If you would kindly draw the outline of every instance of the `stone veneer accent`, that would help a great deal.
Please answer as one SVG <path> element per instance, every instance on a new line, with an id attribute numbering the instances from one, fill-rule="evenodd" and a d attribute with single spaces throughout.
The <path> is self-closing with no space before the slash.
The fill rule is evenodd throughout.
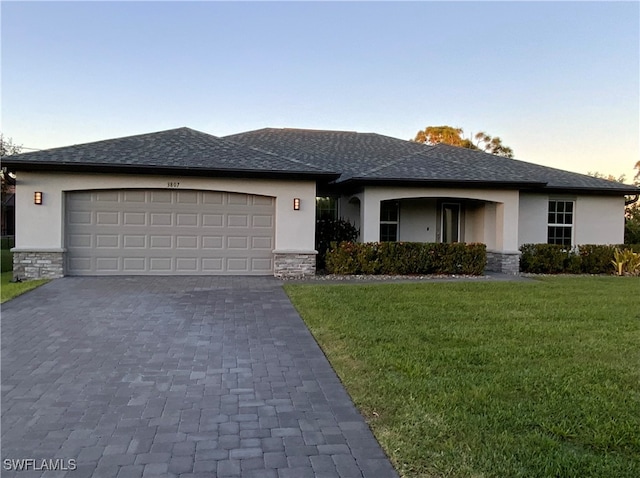
<path id="1" fill-rule="evenodd" d="M 24 280 L 41 279 L 46 278 L 50 279 L 63 277 L 64 273 L 64 250 L 44 251 L 20 249 L 12 248 L 13 256 L 13 278 Z"/>
<path id="2" fill-rule="evenodd" d="M 498 272 L 510 274 L 519 274 L 520 256 L 520 252 L 507 252 L 487 251 L 487 260 L 486 271 L 494 272 Z"/>
<path id="3" fill-rule="evenodd" d="M 316 251 L 310 252 L 288 252 L 282 251 L 274 253 L 274 276 L 278 278 L 295 278 L 315 276 L 316 270 Z"/>

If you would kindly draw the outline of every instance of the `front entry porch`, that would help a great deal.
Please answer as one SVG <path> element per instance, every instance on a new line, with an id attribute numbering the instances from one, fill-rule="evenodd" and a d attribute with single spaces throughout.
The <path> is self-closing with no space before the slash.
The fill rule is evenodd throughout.
<path id="1" fill-rule="evenodd" d="M 518 191 L 502 191 L 434 189 L 415 190 L 388 188 L 367 188 L 361 192 L 340 198 L 340 216 L 356 225 L 360 231 L 360 242 L 394 241 L 417 242 L 451 242 L 484 243 L 487 247 L 488 258 L 487 271 L 519 273 L 519 254 L 517 240 L 518 208 Z"/>

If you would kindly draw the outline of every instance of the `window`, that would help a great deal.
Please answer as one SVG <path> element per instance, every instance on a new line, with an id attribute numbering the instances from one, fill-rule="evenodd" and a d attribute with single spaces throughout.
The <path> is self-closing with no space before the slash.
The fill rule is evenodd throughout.
<path id="1" fill-rule="evenodd" d="M 385 242 L 395 242 L 398 238 L 398 228 L 399 206 L 398 201 L 382 201 L 380 207 L 380 241 Z"/>
<path id="2" fill-rule="evenodd" d="M 573 229 L 573 217 L 574 205 L 573 201 L 559 200 L 550 200 L 548 211 L 548 244 L 557 244 L 570 247 L 572 245 Z"/>
<path id="3" fill-rule="evenodd" d="M 338 218 L 338 199 L 329 197 L 316 197 L 316 220 L 323 220 L 330 219 L 334 220 Z"/>

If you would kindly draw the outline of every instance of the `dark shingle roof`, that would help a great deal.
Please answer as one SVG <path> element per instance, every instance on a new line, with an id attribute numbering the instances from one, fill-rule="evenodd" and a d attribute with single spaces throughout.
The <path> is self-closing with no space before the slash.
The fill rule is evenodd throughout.
<path id="1" fill-rule="evenodd" d="M 160 132 L 126 137 L 15 155 L 4 159 L 2 164 L 15 169 L 56 168 L 91 167 L 143 170 L 180 170 L 184 172 L 220 172 L 294 174 L 306 174 L 314 176 L 323 176 L 332 175 L 326 169 L 309 164 L 299 160 L 280 156 L 187 128 L 180 128 Z"/>
<path id="2" fill-rule="evenodd" d="M 568 191 L 587 191 L 616 194 L 640 194 L 640 188 L 570 172 L 492 155 L 479 151 L 444 145 L 429 146 L 373 133 L 268 128 L 236 134 L 221 138 L 186 128 L 179 128 L 165 131 L 27 153 L 3 158 L 3 165 L 15 170 L 86 170 L 153 173 L 161 174 L 178 171 L 183 175 L 200 174 L 264 177 L 279 176 L 321 178 L 339 183 L 394 182 L 402 184 L 437 184 L 530 189 L 550 189 Z"/>
<path id="3" fill-rule="evenodd" d="M 253 131 L 231 135 L 223 138 L 246 145 L 250 145 L 266 151 L 289 156 L 342 173 L 341 179 L 360 175 L 364 172 L 392 164 L 400 159 L 425 149 L 424 145 L 373 133 L 362 133 L 339 131 L 265 128 Z"/>
<path id="4" fill-rule="evenodd" d="M 570 191 L 593 191 L 621 194 L 640 194 L 640 188 L 598 178 L 493 155 L 479 151 L 441 144 L 432 146 L 370 133 L 266 128 L 224 137 L 236 142 L 257 147 L 262 150 L 296 157 L 307 162 L 342 173 L 337 183 L 353 182 L 458 183 L 462 185 L 505 186 L 536 189 L 540 188 Z"/>

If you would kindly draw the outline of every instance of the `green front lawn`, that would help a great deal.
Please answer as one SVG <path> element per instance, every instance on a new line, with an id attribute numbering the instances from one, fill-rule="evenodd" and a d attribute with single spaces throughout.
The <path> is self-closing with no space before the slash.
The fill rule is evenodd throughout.
<path id="1" fill-rule="evenodd" d="M 3 303 L 15 297 L 42 285 L 50 280 L 46 279 L 34 280 L 17 283 L 10 282 L 12 279 L 12 271 L 2 272 L 0 278 L 0 303 Z"/>
<path id="2" fill-rule="evenodd" d="M 402 476 L 423 477 L 640 477 L 640 280 L 636 278 L 594 277 L 554 277 L 535 282 L 477 282 L 353 285 L 286 285 L 286 290 Z"/>

